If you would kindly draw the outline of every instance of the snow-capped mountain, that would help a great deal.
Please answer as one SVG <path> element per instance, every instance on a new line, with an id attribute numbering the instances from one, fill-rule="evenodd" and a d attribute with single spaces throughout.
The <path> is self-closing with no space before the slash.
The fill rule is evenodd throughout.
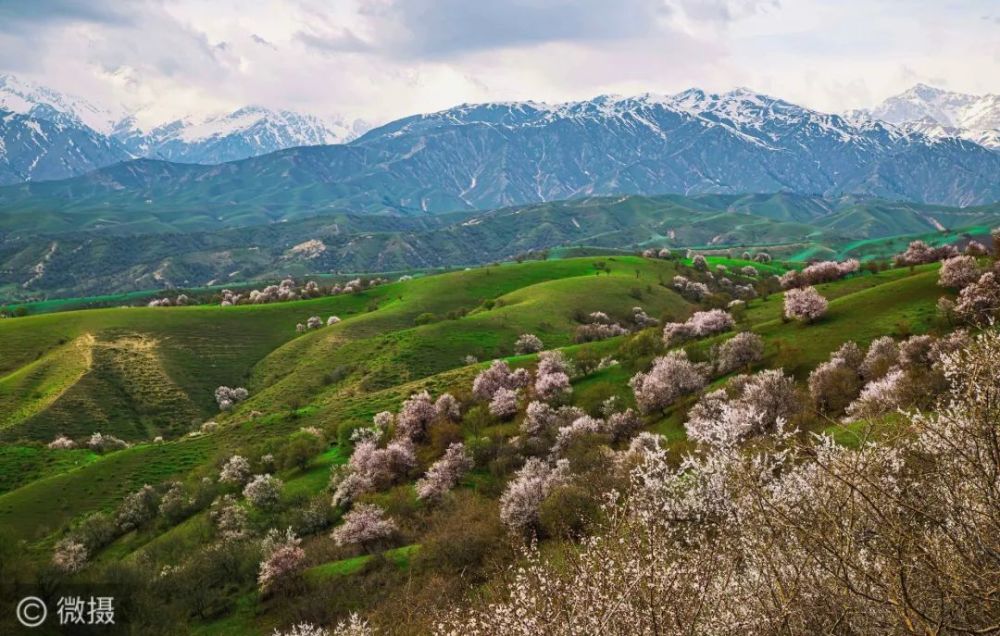
<path id="1" fill-rule="evenodd" d="M 136 155 L 189 163 L 220 163 L 264 154 L 289 147 L 343 143 L 352 140 L 368 128 L 359 120 L 350 124 L 336 119 L 325 119 L 284 110 L 277 111 L 257 106 L 248 106 L 232 112 L 199 119 L 191 117 L 167 123 L 140 134 L 126 128 L 116 136 Z"/>
<path id="2" fill-rule="evenodd" d="M 369 132 L 349 145 L 374 152 L 380 158 L 385 180 L 398 180 L 417 174 L 435 174 L 434 186 L 428 182 L 401 197 L 399 205 L 419 210 L 484 208 L 599 194 L 628 193 L 725 193 L 785 191 L 822 194 L 863 193 L 892 198 L 963 205 L 1000 199 L 1000 187 L 989 171 L 1000 168 L 997 157 L 983 147 L 955 139 L 938 139 L 875 120 L 852 121 L 838 115 L 821 113 L 745 89 L 716 94 L 692 89 L 673 95 L 603 96 L 590 100 L 557 104 L 531 102 L 473 104 L 400 120 Z"/>
<path id="3" fill-rule="evenodd" d="M 205 117 L 187 117 L 145 129 L 138 125 L 142 112 L 119 106 L 107 108 L 11 75 L 0 75 L 0 110 L 24 117 L 9 118 L 3 126 L 8 143 L 0 147 L 0 185 L 28 180 L 67 178 L 123 160 L 144 157 L 189 163 L 221 163 L 260 155 L 295 146 L 344 143 L 364 132 L 369 127 L 360 120 L 352 122 L 253 106 Z M 30 121 L 57 124 L 61 134 L 33 134 L 40 124 L 18 130 Z"/>
<path id="4" fill-rule="evenodd" d="M 130 154 L 114 140 L 87 127 L 4 110 L 0 109 L 0 185 L 14 184 L 30 181 L 64 179 L 131 158 Z"/>
<path id="5" fill-rule="evenodd" d="M 86 127 L 99 134 L 110 135 L 118 122 L 128 114 L 124 107 L 114 110 L 96 105 L 82 98 L 66 94 L 9 74 L 0 74 L 0 109 L 62 124 L 67 126 Z"/>
<path id="6" fill-rule="evenodd" d="M 936 137 L 961 137 L 988 147 L 1000 149 L 1000 95 L 990 94 L 981 96 L 952 92 L 918 83 L 912 88 L 900 94 L 887 99 L 868 113 L 870 117 L 898 125 Z"/>
<path id="7" fill-rule="evenodd" d="M 273 211 L 269 221 L 287 220 L 286 214 L 314 214 L 336 208 L 361 213 L 420 215 L 461 210 L 484 209 L 597 195 L 793 193 L 835 197 L 845 194 L 963 206 L 1000 200 L 1000 154 L 963 139 L 934 137 L 869 118 L 854 120 L 805 108 L 744 89 L 718 94 L 693 89 L 674 95 L 607 96 L 560 104 L 525 102 L 471 104 L 390 122 L 346 144 L 293 148 L 221 166 L 195 166 L 144 160 L 104 169 L 73 180 L 0 191 L 0 205 L 29 206 L 74 192 L 73 207 L 83 210 L 124 209 L 150 203 L 172 210 L 212 211 L 222 219 L 249 206 Z M 297 209 L 291 213 L 290 188 L 294 188 Z"/>

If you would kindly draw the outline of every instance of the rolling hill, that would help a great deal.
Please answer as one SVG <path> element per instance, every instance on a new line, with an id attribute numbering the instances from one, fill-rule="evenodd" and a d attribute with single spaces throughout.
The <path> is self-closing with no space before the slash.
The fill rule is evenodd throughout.
<path id="1" fill-rule="evenodd" d="M 571 402 L 592 413 L 612 394 L 629 403 L 628 377 L 648 363 L 654 329 L 636 336 L 573 346 L 570 335 L 580 313 L 602 310 L 623 321 L 634 304 L 663 319 L 682 319 L 697 308 L 661 283 L 679 272 L 693 274 L 684 263 L 626 256 L 596 261 L 586 258 L 485 267 L 384 285 L 358 294 L 261 306 L 104 309 L 0 320 L 0 486 L 0 522 L 11 542 L 25 541 L 14 564 L 44 563 L 68 528 L 96 527 L 93 514 L 113 513 L 125 495 L 145 485 L 178 482 L 192 488 L 217 474 L 221 462 L 235 451 L 251 457 L 280 450 L 302 427 L 317 427 L 335 442 L 304 465 L 275 471 L 286 484 L 281 507 L 273 512 L 250 511 L 253 533 L 274 525 L 312 528 L 300 513 L 324 498 L 330 469 L 347 460 L 350 431 L 419 390 L 451 391 L 475 412 L 467 387 L 485 364 L 468 364 L 462 357 L 507 357 L 514 366 L 533 366 L 534 355 L 510 357 L 518 334 L 535 333 L 550 347 L 560 347 L 581 368 Z M 183 586 L 155 595 L 157 607 L 175 612 L 172 626 L 210 633 L 265 633 L 296 620 L 323 622 L 359 609 L 388 629 L 408 630 L 429 617 L 415 614 L 392 626 L 393 603 L 405 599 L 413 608 L 455 602 L 471 576 L 484 577 L 493 570 L 471 543 L 457 543 L 457 535 L 485 544 L 500 568 L 512 562 L 501 535 L 490 534 L 498 521 L 495 500 L 510 469 L 502 441 L 518 434 L 516 425 L 471 415 L 419 447 L 420 462 L 430 461 L 437 445 L 457 436 L 476 449 L 479 466 L 463 480 L 450 505 L 430 506 L 414 500 L 407 482 L 370 498 L 403 520 L 398 540 L 368 555 L 337 550 L 323 530 L 304 533 L 307 559 L 302 586 L 275 599 L 256 593 L 256 568 L 245 569 L 226 559 L 190 570 L 201 554 L 219 555 L 209 508 L 197 508 L 177 521 L 161 519 L 115 537 L 90 557 L 90 568 L 124 573 L 137 566 L 163 577 L 203 576 L 200 609 L 190 610 Z M 799 382 L 846 339 L 864 344 L 884 334 L 923 333 L 935 326 L 936 266 L 863 275 L 819 287 L 830 300 L 829 317 L 810 326 L 782 322 L 780 294 L 750 302 L 744 324 L 765 338 L 765 366 L 785 364 Z M 136 445 L 110 453 L 49 449 L 39 444 L 60 433 L 85 438 L 92 429 L 126 437 Z M 677 454 L 687 448 L 680 420 L 688 402 L 643 420 L 644 429 L 666 434 Z M 218 384 L 245 384 L 251 397 L 230 413 L 217 413 L 211 395 Z M 293 324 L 310 315 L 336 313 L 344 319 L 339 324 L 296 336 Z M 141 607 L 148 589 L 133 577 L 132 601 Z M 219 424 L 200 433 L 201 423 L 211 418 Z M 712 341 L 694 344 L 692 356 L 707 348 Z M 452 557 L 433 556 L 448 545 Z M 340 522 L 335 514 L 318 527 Z"/>
<path id="2" fill-rule="evenodd" d="M 200 230 L 195 218 L 177 228 L 151 217 L 131 219 L 130 227 L 147 229 L 142 234 L 96 230 L 38 236 L 13 231 L 0 238 L 0 299 L 45 298 L 116 293 L 172 287 L 196 287 L 317 274 L 368 272 L 399 272 L 478 265 L 557 248 L 580 246 L 637 251 L 649 247 L 694 247 L 719 251 L 765 245 L 784 254 L 798 254 L 808 246 L 835 251 L 852 242 L 1000 225 L 1000 206 L 954 208 L 854 197 L 828 198 L 783 193 L 768 195 L 735 195 L 594 197 L 505 208 L 486 212 L 412 216 L 331 214 L 283 223 L 258 224 L 236 229 Z M 51 226 L 59 228 L 62 215 L 51 215 Z"/>

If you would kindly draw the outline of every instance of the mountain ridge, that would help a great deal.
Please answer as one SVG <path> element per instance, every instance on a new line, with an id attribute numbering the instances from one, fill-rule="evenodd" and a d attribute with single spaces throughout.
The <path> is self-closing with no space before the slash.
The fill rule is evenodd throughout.
<path id="1" fill-rule="evenodd" d="M 15 157 L 12 150 L 0 147 L 0 160 L 12 164 L 29 164 L 41 155 L 60 156 L 63 166 L 60 172 L 47 173 L 43 179 L 70 178 L 123 160 L 152 157 L 187 163 L 221 163 L 259 155 L 294 146 L 339 143 L 350 140 L 366 130 L 369 125 L 359 120 L 348 122 L 341 119 L 247 105 L 232 111 L 197 117 L 189 116 L 142 128 L 138 123 L 139 110 L 118 107 L 108 108 L 97 106 L 87 100 L 60 92 L 7 74 L 0 74 L 0 109 L 29 117 L 34 121 L 48 121 L 66 128 L 78 128 L 77 136 L 85 135 L 98 139 L 95 143 L 114 147 L 115 155 L 99 165 L 76 161 L 69 146 L 57 142 L 35 149 L 21 148 Z M 0 171 L 0 185 L 39 180 L 30 176 L 18 178 L 17 173 Z"/>

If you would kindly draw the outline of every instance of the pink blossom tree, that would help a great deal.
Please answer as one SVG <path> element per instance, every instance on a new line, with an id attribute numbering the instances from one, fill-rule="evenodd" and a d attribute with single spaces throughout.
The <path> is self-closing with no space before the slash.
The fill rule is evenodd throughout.
<path id="1" fill-rule="evenodd" d="M 641 412 L 647 413 L 664 409 L 681 396 L 698 391 L 704 387 L 707 381 L 707 365 L 692 363 L 686 353 L 682 350 L 671 352 L 654 360 L 649 372 L 636 374 L 629 382 Z"/>
<path id="2" fill-rule="evenodd" d="M 538 528 L 539 509 L 544 499 L 554 487 L 566 482 L 569 476 L 569 466 L 567 460 L 561 460 L 554 466 L 543 460 L 536 458 L 529 458 L 524 465 L 512 478 L 500 498 L 500 518 L 512 533 L 524 536 Z"/>
<path id="3" fill-rule="evenodd" d="M 159 497 L 154 488 L 147 484 L 135 492 L 126 496 L 118 509 L 116 516 L 116 523 L 121 530 L 125 532 L 138 528 L 154 518 L 158 510 Z"/>
<path id="4" fill-rule="evenodd" d="M 503 419 L 508 419 L 516 415 L 518 409 L 519 391 L 515 389 L 509 389 L 501 387 L 494 394 L 492 399 L 489 404 L 489 412 L 496 417 Z"/>
<path id="5" fill-rule="evenodd" d="M 358 545 L 365 551 L 369 551 L 376 546 L 390 540 L 398 530 L 394 521 L 386 516 L 385 511 L 377 505 L 371 504 L 357 504 L 345 515 L 342 524 L 333 530 L 331 537 L 338 546 Z"/>
<path id="6" fill-rule="evenodd" d="M 451 393 L 442 393 L 435 402 L 435 410 L 437 417 L 441 419 L 455 422 L 461 420 L 461 411 L 459 402 Z"/>
<path id="7" fill-rule="evenodd" d="M 248 531 L 248 518 L 247 511 L 241 507 L 234 496 L 228 494 L 215 500 L 210 507 L 209 516 L 221 538 L 225 541 L 239 540 L 245 537 Z"/>
<path id="8" fill-rule="evenodd" d="M 300 573 L 304 569 L 305 553 L 300 546 L 301 541 L 289 527 L 285 539 L 278 544 L 266 550 L 263 561 L 261 562 L 257 581 L 262 594 L 271 594 L 283 583 Z"/>
<path id="9" fill-rule="evenodd" d="M 443 457 L 431 465 L 424 478 L 417 482 L 416 489 L 418 498 L 431 500 L 438 499 L 453 488 L 458 482 L 473 466 L 473 459 L 461 442 L 454 442 L 448 448 Z"/>
<path id="10" fill-rule="evenodd" d="M 890 369 L 897 364 L 899 357 L 899 348 L 895 341 L 889 336 L 883 336 L 871 342 L 865 357 L 860 366 L 860 372 L 863 378 L 868 382 L 881 378 L 888 373 Z"/>
<path id="11" fill-rule="evenodd" d="M 813 287 L 807 287 L 800 289 L 790 289 L 785 293 L 784 306 L 784 313 L 786 317 L 810 323 L 814 322 L 826 314 L 828 306 L 827 300 Z"/>
<path id="12" fill-rule="evenodd" d="M 482 400 L 491 400 L 499 388 L 513 389 L 526 386 L 527 372 L 520 374 L 512 371 L 507 363 L 501 360 L 494 360 L 490 367 L 480 372 L 475 378 L 472 391 L 474 396 Z"/>
<path id="13" fill-rule="evenodd" d="M 87 563 L 88 557 L 88 550 L 84 544 L 70 537 L 66 537 L 58 542 L 55 546 L 52 558 L 52 563 L 54 567 L 62 572 L 69 574 L 73 574 L 83 569 Z"/>
<path id="14" fill-rule="evenodd" d="M 218 386 L 214 393 L 215 398 L 220 410 L 225 411 L 231 410 L 234 405 L 247 399 L 248 397 L 248 391 L 242 387 L 237 387 L 233 388 L 225 386 Z"/>
<path id="15" fill-rule="evenodd" d="M 946 259 L 941 265 L 938 284 L 943 287 L 958 289 L 963 289 L 980 278 L 981 273 L 976 259 L 972 256 L 960 255 Z"/>
<path id="16" fill-rule="evenodd" d="M 725 374 L 738 369 L 745 368 L 762 360 L 764 352 L 764 341 L 760 336 L 751 332 L 742 332 L 714 348 L 715 365 L 719 373 Z"/>
<path id="17" fill-rule="evenodd" d="M 73 449 L 77 447 L 77 443 L 65 435 L 59 434 L 46 446 L 50 449 Z"/>
<path id="18" fill-rule="evenodd" d="M 968 285 L 961 291 L 954 311 L 961 319 L 973 324 L 986 324 L 995 319 L 1000 311 L 1000 283 L 997 279 L 997 274 L 991 271 L 985 273 L 976 281 Z"/>
<path id="19" fill-rule="evenodd" d="M 435 418 L 437 414 L 435 407 L 430 395 L 427 391 L 414 394 L 404 401 L 396 420 L 396 436 L 409 438 L 414 441 L 425 439 L 428 428 Z"/>

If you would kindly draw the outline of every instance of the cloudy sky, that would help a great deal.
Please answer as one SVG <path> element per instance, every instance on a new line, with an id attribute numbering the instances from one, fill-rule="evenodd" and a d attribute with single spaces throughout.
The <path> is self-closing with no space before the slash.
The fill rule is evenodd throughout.
<path id="1" fill-rule="evenodd" d="M 972 93 L 1000 92 L 1000 11 L 995 0 L 704 0 L 256 0 L 0 0 L 0 70 L 105 104 L 121 103 L 139 109 L 145 124 L 255 104 L 378 122 L 410 113 L 436 110 L 463 102 L 530 99 L 552 101 L 582 99 L 605 93 L 676 92 L 692 86 L 719 91 L 742 85 L 828 112 L 867 106 L 920 82 Z"/>

